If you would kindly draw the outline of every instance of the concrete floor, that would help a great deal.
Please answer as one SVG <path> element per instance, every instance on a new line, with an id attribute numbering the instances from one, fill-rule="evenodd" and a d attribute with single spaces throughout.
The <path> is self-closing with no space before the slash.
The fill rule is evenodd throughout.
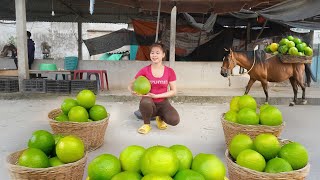
<path id="1" fill-rule="evenodd" d="M 224 161 L 224 156 L 225 148 L 223 132 L 220 121 L 220 114 L 228 110 L 228 104 L 194 103 L 173 103 L 180 114 L 181 118 L 181 123 L 175 127 L 170 127 L 164 131 L 159 131 L 153 122 L 152 131 L 147 135 L 141 135 L 136 132 L 137 128 L 143 123 L 134 117 L 133 111 L 137 109 L 137 102 L 109 102 L 100 96 L 97 103 L 105 106 L 111 115 L 110 122 L 106 133 L 104 145 L 99 149 L 89 154 L 89 162 L 95 157 L 103 153 L 110 153 L 119 156 L 120 152 L 128 145 L 137 144 L 145 147 L 149 147 L 157 144 L 168 146 L 175 144 L 183 144 L 190 148 L 195 156 L 199 152 L 216 154 Z M 10 153 L 21 149 L 27 147 L 27 141 L 33 131 L 43 129 L 51 131 L 50 127 L 47 120 L 47 115 L 50 110 L 59 107 L 64 97 L 61 96 L 57 98 L 42 98 L 34 100 L 27 99 L 15 100 L 0 100 L 0 112 L 1 116 L 0 123 L 0 136 L 1 140 L 0 153 L 0 179 L 4 180 L 9 179 L 5 163 L 5 157 Z M 318 129 L 320 126 L 319 116 L 320 106 L 301 106 L 289 107 L 286 105 L 279 105 L 287 125 L 281 137 L 302 143 L 309 151 L 311 167 L 311 171 L 308 180 L 317 180 L 320 176 L 320 166 L 319 143 L 315 143 L 320 134 Z M 84 175 L 87 176 L 87 171 Z"/>

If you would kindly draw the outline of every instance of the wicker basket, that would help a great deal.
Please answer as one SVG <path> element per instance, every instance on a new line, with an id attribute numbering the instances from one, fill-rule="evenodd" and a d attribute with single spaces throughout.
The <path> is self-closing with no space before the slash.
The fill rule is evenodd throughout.
<path id="1" fill-rule="evenodd" d="M 228 148 L 230 142 L 234 136 L 241 133 L 244 134 L 248 135 L 252 138 L 254 138 L 258 135 L 262 133 L 269 133 L 274 135 L 277 137 L 279 137 L 285 125 L 285 123 L 280 124 L 282 125 L 276 126 L 256 125 L 244 125 L 236 123 L 231 122 L 224 119 L 224 112 L 221 117 L 221 121 L 224 132 L 225 138 L 225 142 Z"/>
<path id="2" fill-rule="evenodd" d="M 228 149 L 227 149 L 225 153 L 225 157 L 227 162 L 228 173 L 229 177 L 230 180 L 304 180 L 308 176 L 310 169 L 310 164 L 308 163 L 304 168 L 297 170 L 289 172 L 275 173 L 268 173 L 255 171 L 244 167 L 239 166 L 239 165 L 234 162 L 233 161 Z M 281 144 L 285 144 L 290 141 L 281 140 Z"/>
<path id="3" fill-rule="evenodd" d="M 22 151 L 15 152 L 11 154 L 7 157 L 7 166 L 9 171 L 10 177 L 13 180 L 68 180 L 82 180 L 86 163 L 87 159 L 87 154 L 81 159 L 75 162 L 55 167 L 43 168 L 30 168 L 17 165 L 16 165 L 20 156 L 24 150 L 20 150 Z"/>
<path id="4" fill-rule="evenodd" d="M 312 63 L 312 57 L 310 56 L 298 56 L 288 55 L 278 54 L 279 59 L 284 63 Z"/>
<path id="5" fill-rule="evenodd" d="M 69 135 L 73 135 L 77 136 L 82 139 L 85 145 L 86 150 L 90 152 L 98 148 L 103 145 L 104 141 L 105 132 L 107 127 L 110 115 L 108 113 L 108 117 L 104 119 L 99 121 L 87 122 L 80 122 L 82 123 L 74 122 L 60 122 L 52 119 L 54 119 L 54 118 L 62 113 L 62 109 L 55 109 L 48 113 L 49 121 L 49 123 L 55 135 L 56 134 Z"/>

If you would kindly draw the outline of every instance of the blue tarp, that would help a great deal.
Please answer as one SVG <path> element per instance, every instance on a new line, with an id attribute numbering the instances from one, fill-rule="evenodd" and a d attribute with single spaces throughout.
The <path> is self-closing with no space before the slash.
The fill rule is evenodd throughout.
<path id="1" fill-rule="evenodd" d="M 99 60 L 110 60 L 114 61 L 121 60 L 121 59 L 123 55 L 124 54 L 112 54 L 104 53 L 103 55 L 99 57 Z"/>

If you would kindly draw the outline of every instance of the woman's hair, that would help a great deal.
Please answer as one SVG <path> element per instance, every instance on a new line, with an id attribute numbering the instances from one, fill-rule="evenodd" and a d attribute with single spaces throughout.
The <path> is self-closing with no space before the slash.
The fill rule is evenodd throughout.
<path id="1" fill-rule="evenodd" d="M 150 50 L 155 47 L 157 47 L 161 48 L 164 53 L 166 52 L 163 44 L 159 42 L 155 42 L 157 43 L 153 43 L 150 47 Z"/>

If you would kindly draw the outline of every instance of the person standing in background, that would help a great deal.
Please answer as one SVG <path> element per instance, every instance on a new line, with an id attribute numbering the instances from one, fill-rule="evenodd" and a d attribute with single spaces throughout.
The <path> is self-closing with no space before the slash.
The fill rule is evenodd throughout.
<path id="1" fill-rule="evenodd" d="M 28 30 L 27 33 L 27 42 L 28 58 L 28 68 L 31 69 L 31 67 L 34 61 L 35 48 L 35 44 L 33 40 L 31 38 L 31 34 Z M 14 60 L 17 70 L 18 68 L 18 60 L 16 56 L 14 59 Z"/>

